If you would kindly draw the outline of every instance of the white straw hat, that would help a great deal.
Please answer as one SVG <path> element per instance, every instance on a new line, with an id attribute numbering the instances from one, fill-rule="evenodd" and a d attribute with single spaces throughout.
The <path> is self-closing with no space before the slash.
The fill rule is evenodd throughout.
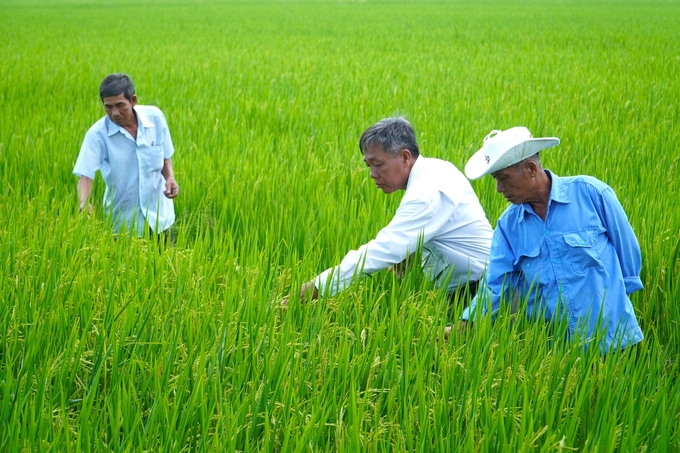
<path id="1" fill-rule="evenodd" d="M 558 145 L 560 140 L 554 137 L 544 138 L 533 138 L 527 127 L 514 127 L 504 131 L 494 130 L 485 137 L 483 146 L 470 158 L 465 167 L 465 173 L 468 178 L 473 180 L 506 168 L 527 158 L 546 148 Z"/>

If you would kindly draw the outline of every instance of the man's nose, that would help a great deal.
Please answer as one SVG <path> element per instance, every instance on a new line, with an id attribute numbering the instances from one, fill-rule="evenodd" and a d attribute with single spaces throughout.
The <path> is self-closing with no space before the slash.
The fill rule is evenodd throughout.
<path id="1" fill-rule="evenodd" d="M 496 183 L 496 189 L 498 193 L 502 193 L 504 191 L 504 187 L 501 182 L 497 180 Z"/>
<path id="2" fill-rule="evenodd" d="M 376 179 L 378 178 L 378 174 L 376 170 L 371 169 L 370 172 L 370 176 L 372 179 Z"/>

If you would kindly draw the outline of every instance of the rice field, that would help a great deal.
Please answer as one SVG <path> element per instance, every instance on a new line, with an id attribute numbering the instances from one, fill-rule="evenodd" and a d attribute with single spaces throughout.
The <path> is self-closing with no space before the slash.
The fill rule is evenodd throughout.
<path id="1" fill-rule="evenodd" d="M 680 5 L 673 1 L 445 1 L 200 1 L 0 0 L 0 426 L 0 452 L 116 451 L 209 452 L 417 451 L 422 452 L 657 452 L 680 451 L 680 133 L 679 121 Z M 562 144 L 542 154 L 543 165 L 559 175 L 590 174 L 612 185 L 628 215 L 642 248 L 644 289 L 631 297 L 645 337 L 637 357 L 627 354 L 605 357 L 563 340 L 565 325 L 543 325 L 505 314 L 445 343 L 437 341 L 447 323 L 447 298 L 417 272 L 400 281 L 387 272 L 376 273 L 335 297 L 281 309 L 282 298 L 371 238 L 391 219 L 402 195 L 385 195 L 374 187 L 357 146 L 360 134 L 375 121 L 397 114 L 407 115 L 415 127 L 422 155 L 449 160 L 462 169 L 489 131 L 524 124 L 536 136 L 557 136 Z M 95 179 L 92 216 L 79 214 L 73 166 L 86 130 L 104 114 L 98 95 L 99 82 L 111 72 L 127 72 L 135 83 L 140 103 L 159 106 L 166 114 L 176 150 L 172 163 L 182 192 L 175 201 L 177 246 L 163 250 L 150 238 L 113 237 L 102 210 L 103 179 Z M 472 184 L 493 226 L 506 206 L 489 177 Z"/>

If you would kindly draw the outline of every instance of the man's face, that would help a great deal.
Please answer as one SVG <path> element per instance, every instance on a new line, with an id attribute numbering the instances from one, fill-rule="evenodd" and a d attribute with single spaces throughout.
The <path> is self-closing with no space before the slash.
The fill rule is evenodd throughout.
<path id="1" fill-rule="evenodd" d="M 364 161 L 370 169 L 370 176 L 375 182 L 376 186 L 388 194 L 400 190 L 405 190 L 408 180 L 412 163 L 411 153 L 407 150 L 403 149 L 395 157 L 384 151 L 382 144 L 377 144 L 368 148 L 364 154 Z"/>
<path id="2" fill-rule="evenodd" d="M 131 101 L 125 98 L 124 94 L 122 93 L 117 96 L 104 97 L 103 102 L 104 108 L 108 117 L 118 126 L 123 126 L 131 124 L 131 122 L 136 121 L 136 119 L 133 108 L 136 104 L 136 95 L 133 95 Z"/>
<path id="3" fill-rule="evenodd" d="M 517 168 L 513 166 L 508 168 L 492 173 L 492 177 L 496 180 L 496 190 L 504 196 L 506 200 L 514 204 L 520 204 L 531 201 L 534 194 L 534 181 L 527 168 Z"/>

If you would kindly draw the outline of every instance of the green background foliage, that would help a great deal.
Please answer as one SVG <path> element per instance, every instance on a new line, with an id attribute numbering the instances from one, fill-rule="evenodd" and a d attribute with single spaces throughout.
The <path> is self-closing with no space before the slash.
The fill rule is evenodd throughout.
<path id="1" fill-rule="evenodd" d="M 676 74 L 680 73 L 680 5 L 670 1 L 439 1 L 289 2 L 2 0 L 0 4 L 0 278 L 0 451 L 23 451 L 675 451 L 680 449 L 680 385 L 678 381 L 680 274 L 679 92 Z M 436 341 L 447 322 L 445 297 L 416 273 L 401 281 L 382 271 L 338 296 L 281 311 L 280 298 L 374 236 L 390 219 L 401 197 L 376 191 L 358 152 L 359 134 L 376 120 L 399 113 L 413 121 L 423 155 L 449 160 L 461 169 L 489 131 L 525 124 L 536 136 L 560 136 L 561 145 L 542 154 L 543 165 L 560 175 L 590 174 L 613 186 L 636 232 L 643 253 L 643 290 L 631 297 L 646 338 L 636 359 L 626 354 L 605 358 L 564 341 L 564 326 L 550 327 L 506 314 L 444 344 Z M 173 162 L 182 193 L 176 201 L 178 246 L 161 252 L 152 240 L 112 236 L 102 212 L 103 181 L 96 179 L 91 219 L 78 214 L 73 165 L 86 130 L 104 114 L 97 92 L 101 79 L 110 72 L 126 72 L 134 79 L 141 104 L 158 105 L 166 114 L 177 151 Z M 473 184 L 493 226 L 506 205 L 489 177 Z"/>

